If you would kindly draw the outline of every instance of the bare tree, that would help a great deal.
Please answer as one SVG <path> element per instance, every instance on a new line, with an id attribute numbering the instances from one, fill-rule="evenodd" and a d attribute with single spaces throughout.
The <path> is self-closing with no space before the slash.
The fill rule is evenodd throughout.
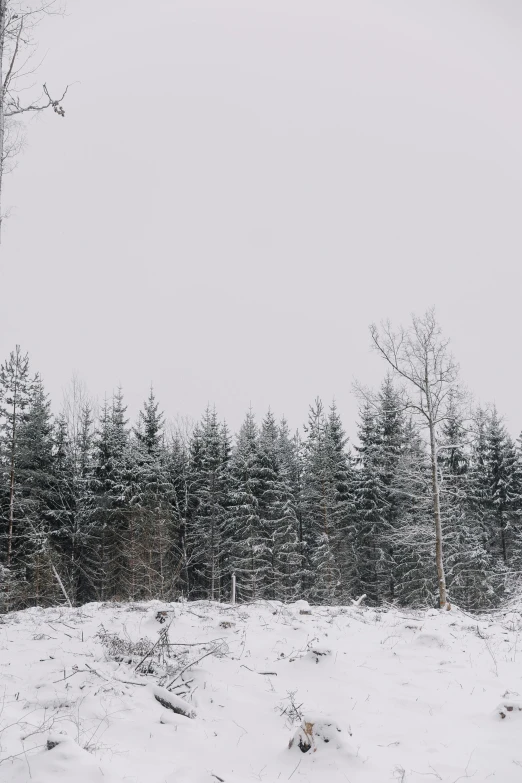
<path id="1" fill-rule="evenodd" d="M 2 224 L 2 194 L 3 176 L 9 169 L 10 162 L 20 149 L 22 142 L 19 120 L 23 115 L 38 113 L 51 108 L 58 116 L 64 117 L 62 103 L 68 88 L 57 98 L 52 97 L 46 84 L 42 85 L 35 94 L 31 95 L 34 85 L 31 80 L 39 65 L 36 59 L 37 46 L 34 34 L 35 29 L 44 16 L 61 12 L 56 0 L 36 0 L 25 2 L 21 0 L 0 0 L 0 233 Z"/>
<path id="2" fill-rule="evenodd" d="M 80 469 L 80 458 L 82 438 L 84 433 L 85 417 L 86 410 L 92 412 L 93 418 L 96 418 L 97 411 L 95 402 L 87 389 L 85 381 L 75 372 L 68 385 L 63 391 L 62 415 L 66 423 L 74 472 L 76 476 Z"/>
<path id="3" fill-rule="evenodd" d="M 438 452 L 438 426 L 451 415 L 450 404 L 455 405 L 455 400 L 461 396 L 458 386 L 459 367 L 449 351 L 449 340 L 444 338 L 435 317 L 435 312 L 432 308 L 422 317 L 413 316 L 411 325 L 406 329 L 402 327 L 394 332 L 389 322 L 382 324 L 380 329 L 372 324 L 370 331 L 374 346 L 378 352 L 405 383 L 406 403 L 422 420 L 428 431 L 431 474 L 431 488 L 435 533 L 436 562 L 440 607 L 448 606 L 443 553 L 443 538 L 441 521 Z"/>

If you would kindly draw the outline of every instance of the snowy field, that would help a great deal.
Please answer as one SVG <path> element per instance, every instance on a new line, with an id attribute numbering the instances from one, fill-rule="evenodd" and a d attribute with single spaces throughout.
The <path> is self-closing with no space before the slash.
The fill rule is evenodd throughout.
<path id="1" fill-rule="evenodd" d="M 234 607 L 206 603 L 90 604 L 79 609 L 33 609 L 0 618 L 0 783 L 246 783 L 250 781 L 308 783 L 465 781 L 522 782 L 522 619 L 516 612 L 478 621 L 454 609 L 450 612 L 379 612 L 362 608 L 311 608 L 302 602 L 286 607 L 274 602 Z"/>

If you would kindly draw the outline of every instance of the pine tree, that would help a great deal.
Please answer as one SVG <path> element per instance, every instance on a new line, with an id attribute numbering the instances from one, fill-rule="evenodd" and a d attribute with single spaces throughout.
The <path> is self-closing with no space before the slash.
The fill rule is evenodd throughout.
<path id="1" fill-rule="evenodd" d="M 75 581 L 74 534 L 77 501 L 76 494 L 73 453 L 66 417 L 61 413 L 55 422 L 53 438 L 54 442 L 54 452 L 53 469 L 54 497 L 53 507 L 50 513 L 51 520 L 49 532 L 50 541 L 53 551 L 56 555 L 56 562 L 68 595 L 73 602 L 77 602 L 77 594 Z"/>
<path id="2" fill-rule="evenodd" d="M 393 384 L 392 379 L 389 374 L 383 382 L 379 396 L 379 421 L 381 437 L 380 454 L 380 472 L 381 492 L 384 503 L 382 511 L 385 522 L 385 535 L 383 541 L 383 556 L 382 561 L 384 573 L 383 580 L 389 582 L 383 586 L 383 595 L 390 601 L 395 600 L 395 589 L 397 557 L 401 555 L 394 550 L 394 533 L 398 526 L 401 514 L 401 504 L 395 490 L 395 483 L 399 465 L 405 445 L 405 425 L 404 405 L 399 394 Z"/>
<path id="3" fill-rule="evenodd" d="M 472 458 L 473 452 L 466 447 L 467 436 L 460 412 L 450 399 L 447 417 L 442 427 L 439 462 L 442 474 L 441 508 L 446 549 L 447 575 L 450 600 L 465 609 L 475 610 L 489 608 L 494 604 L 500 588 L 499 574 L 489 553 L 481 517 L 474 514 L 472 498 L 475 493 L 473 487 Z"/>
<path id="4" fill-rule="evenodd" d="M 127 448 L 127 480 L 129 496 L 129 504 L 124 546 L 127 562 L 126 591 L 131 598 L 172 598 L 175 590 L 172 579 L 176 549 L 175 540 L 175 515 L 172 502 L 173 488 L 170 479 L 167 451 L 165 447 L 163 428 L 164 417 L 151 389 L 148 399 L 139 414 L 138 425 L 134 431 L 134 438 L 129 441 Z"/>
<path id="5" fill-rule="evenodd" d="M 517 499 L 516 482 L 516 451 L 512 440 L 508 435 L 496 410 L 494 408 L 486 433 L 488 477 L 489 490 L 492 513 L 489 523 L 490 546 L 493 554 L 508 566 L 512 558 L 516 539 L 516 503 Z"/>
<path id="6" fill-rule="evenodd" d="M 300 591 L 301 552 L 296 511 L 295 499 L 292 488 L 292 449 L 285 423 L 281 429 L 270 410 L 262 423 L 259 441 L 261 491 L 259 507 L 262 527 L 267 531 L 270 543 L 271 565 L 269 580 L 269 596 L 283 601 L 295 600 Z"/>
<path id="7" fill-rule="evenodd" d="M 321 401 L 317 399 L 314 405 L 310 409 L 304 453 L 303 486 L 303 525 L 307 571 L 314 577 L 305 587 L 305 594 L 316 603 L 330 604 L 335 602 L 341 588 L 341 575 L 336 556 L 339 552 L 341 535 L 339 522 L 338 505 L 339 497 L 337 479 L 336 445 L 328 426 Z"/>
<path id="8" fill-rule="evenodd" d="M 513 474 L 512 493 L 513 497 L 512 546 L 512 556 L 510 566 L 513 572 L 511 580 L 512 584 L 511 588 L 518 593 L 522 585 L 522 435 L 520 435 L 515 446 L 515 462 Z"/>
<path id="9" fill-rule="evenodd" d="M 397 490 L 397 475 L 405 444 L 404 405 L 393 385 L 391 377 L 387 375 L 372 406 L 368 401 L 361 414 L 356 480 L 356 524 L 354 528 L 359 548 L 355 572 L 359 580 L 356 591 L 366 593 L 370 602 L 380 603 L 384 600 L 395 600 L 398 561 L 401 557 L 400 549 L 396 551 L 395 534 L 400 526 L 401 500 Z"/>
<path id="10" fill-rule="evenodd" d="M 57 446 L 58 452 L 56 466 L 61 496 L 66 499 L 60 516 L 62 523 L 59 530 L 58 548 L 62 555 L 62 563 L 67 576 L 68 591 L 72 601 L 80 604 L 97 599 L 99 595 L 98 586 L 100 571 L 99 557 L 100 553 L 101 524 L 97 514 L 98 508 L 97 501 L 95 475 L 94 419 L 90 403 L 86 401 L 82 403 L 78 412 L 77 426 L 69 427 L 68 421 L 64 415 L 59 419 L 58 425 L 63 432 L 57 436 Z M 58 457 L 59 452 L 63 450 L 63 458 Z"/>
<path id="11" fill-rule="evenodd" d="M 17 504 L 16 498 L 17 462 L 20 445 L 20 430 L 27 417 L 27 412 L 31 399 L 32 379 L 29 374 L 29 359 L 27 354 L 22 354 L 18 345 L 0 368 L 0 464 L 2 471 L 2 485 L 4 489 L 1 500 L 2 527 L 1 548 L 3 561 L 9 571 L 13 556 L 13 538 L 17 535 L 16 526 Z"/>
<path id="12" fill-rule="evenodd" d="M 404 444 L 397 466 L 391 489 L 400 505 L 400 514 L 391 533 L 391 537 L 394 553 L 394 567 L 395 597 L 400 605 L 415 607 L 433 606 L 437 595 L 437 586 L 433 576 L 434 572 L 433 553 L 433 528 L 430 466 L 424 442 L 415 423 L 411 420 L 407 420 L 404 427 Z"/>
<path id="13" fill-rule="evenodd" d="M 287 550 L 285 555 L 287 563 L 280 577 L 281 600 L 290 601 L 303 595 L 303 587 L 312 575 L 306 573 L 306 560 L 303 542 L 302 482 L 303 478 L 302 447 L 299 430 L 292 437 L 285 417 L 280 422 L 279 426 L 277 450 L 280 467 L 281 476 L 286 485 L 285 491 L 292 509 L 291 513 L 285 512 L 285 516 L 290 522 L 287 532 L 286 542 Z M 278 544 L 276 540 L 276 549 Z"/>
<path id="14" fill-rule="evenodd" d="M 95 455 L 92 486 L 93 492 L 93 526 L 96 531 L 97 542 L 98 573 L 96 581 L 96 590 L 100 600 L 124 596 L 127 590 L 128 563 L 125 554 L 124 542 L 127 538 L 129 513 L 129 498 L 130 484 L 129 465 L 130 461 L 129 444 L 129 432 L 125 416 L 126 408 L 124 404 L 122 392 L 119 388 L 113 397 L 111 408 L 105 400 L 98 428 L 95 445 Z"/>
<path id="15" fill-rule="evenodd" d="M 238 600 L 252 600 L 271 597 L 272 587 L 270 580 L 272 558 L 270 532 L 263 523 L 260 513 L 260 500 L 263 490 L 258 432 L 253 413 L 249 411 L 241 427 L 231 461 L 231 486 L 230 505 L 225 528 L 225 543 L 229 551 L 228 564 L 231 572 L 236 574 Z"/>
<path id="16" fill-rule="evenodd" d="M 353 571 L 353 549 L 350 541 L 355 511 L 354 480 L 352 458 L 348 448 L 348 441 L 335 402 L 331 406 L 327 417 L 325 430 L 328 465 L 331 478 L 333 493 L 333 525 L 334 533 L 332 538 L 334 555 L 339 572 L 339 586 L 336 599 L 346 601 L 351 596 L 350 577 Z"/>
<path id="17" fill-rule="evenodd" d="M 197 474 L 193 471 L 191 463 L 191 443 L 183 433 L 178 428 L 172 436 L 168 445 L 166 455 L 166 466 L 169 483 L 172 489 L 170 500 L 172 517 L 175 521 L 176 530 L 172 544 L 176 560 L 172 576 L 172 582 L 173 590 L 189 597 L 192 591 L 192 569 L 187 532 L 190 527 L 190 517 L 194 506 L 193 499 L 193 488 L 197 479 Z M 190 435 L 193 441 L 198 425 Z"/>
<path id="18" fill-rule="evenodd" d="M 137 441 L 147 454 L 153 456 L 158 454 L 161 448 L 163 440 L 164 414 L 159 411 L 159 404 L 156 400 L 152 386 L 151 387 L 148 399 L 144 404 L 143 409 L 139 414 L 138 425 L 134 430 L 135 436 Z"/>
<path id="19" fill-rule="evenodd" d="M 227 510 L 230 500 L 230 446 L 227 431 L 218 422 L 216 410 L 207 408 L 200 425 L 195 432 L 192 447 L 192 484 L 193 506 L 187 533 L 187 540 L 190 553 L 192 578 L 192 597 L 203 597 L 219 601 L 224 595 L 224 584 L 223 563 L 225 555 L 223 544 L 223 534 Z"/>
<path id="20" fill-rule="evenodd" d="M 353 556 L 354 563 L 351 584 L 352 590 L 357 594 L 365 594 L 369 603 L 378 605 L 386 593 L 389 580 L 389 570 L 387 566 L 387 548 L 383 543 L 387 532 L 385 488 L 382 481 L 382 441 L 378 415 L 368 402 L 360 412 L 359 437 L 360 444 L 356 449 L 358 454 L 355 481 L 356 520 L 352 534 Z"/>
<path id="21" fill-rule="evenodd" d="M 54 530 L 54 514 L 60 502 L 58 488 L 55 478 L 53 426 L 49 400 L 45 392 L 41 379 L 37 376 L 33 383 L 30 403 L 25 420 L 20 424 L 18 461 L 18 489 L 21 511 L 13 556 L 18 565 L 23 566 L 25 573 L 26 594 L 24 598 L 26 605 L 54 602 L 59 594 L 59 589 L 54 576 L 50 538 Z"/>

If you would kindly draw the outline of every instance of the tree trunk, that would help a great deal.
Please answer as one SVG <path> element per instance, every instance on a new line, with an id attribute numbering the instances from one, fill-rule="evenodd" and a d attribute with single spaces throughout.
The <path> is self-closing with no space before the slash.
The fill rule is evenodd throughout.
<path id="1" fill-rule="evenodd" d="M 429 424 L 430 438 L 430 449 L 432 480 L 432 490 L 434 514 L 436 541 L 436 562 L 438 581 L 440 608 L 444 608 L 447 604 L 446 585 L 443 558 L 442 539 L 442 530 L 440 508 L 440 498 L 438 474 L 438 466 L 435 435 L 433 422 L 431 420 Z"/>
<path id="2" fill-rule="evenodd" d="M 5 36 L 6 4 L 7 0 L 0 0 L 0 240 L 1 242 L 2 220 L 2 191 L 3 173 L 5 122 L 4 112 L 3 59 Z"/>
<path id="3" fill-rule="evenodd" d="M 56 579 L 69 607 L 72 609 L 72 604 L 62 581 L 54 565 L 51 560 L 51 568 Z"/>

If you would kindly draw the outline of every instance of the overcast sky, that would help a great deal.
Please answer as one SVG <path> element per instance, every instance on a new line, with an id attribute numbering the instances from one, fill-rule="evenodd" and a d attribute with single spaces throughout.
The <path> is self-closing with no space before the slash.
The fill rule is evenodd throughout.
<path id="1" fill-rule="evenodd" d="M 522 428 L 521 286 L 522 270 L 522 5 L 519 0 L 209 0 L 67 0 L 67 17 L 50 19 L 41 30 L 43 61 L 39 76 L 55 91 L 70 81 L 65 120 L 51 114 L 30 123 L 26 149 L 9 181 L 5 204 L 13 206 L 1 249 L 0 358 L 19 342 L 28 352 L 57 404 L 74 370 L 99 397 L 121 383 L 133 414 L 153 382 L 166 413 L 198 417 L 210 401 L 235 429 L 250 403 L 261 416 L 269 406 L 296 426 L 306 419 L 308 405 L 318 394 L 327 402 L 335 396 L 350 433 L 358 406 L 351 389 L 354 378 L 376 385 L 386 369 L 369 348 L 368 324 L 388 317 L 399 323 L 433 305 L 460 361 L 464 380 L 482 401 L 496 402 L 514 435 Z"/>

